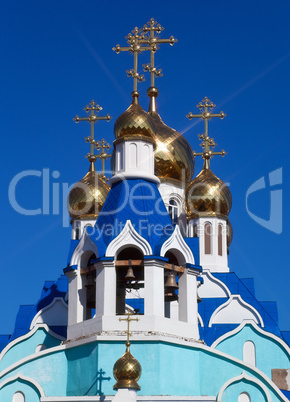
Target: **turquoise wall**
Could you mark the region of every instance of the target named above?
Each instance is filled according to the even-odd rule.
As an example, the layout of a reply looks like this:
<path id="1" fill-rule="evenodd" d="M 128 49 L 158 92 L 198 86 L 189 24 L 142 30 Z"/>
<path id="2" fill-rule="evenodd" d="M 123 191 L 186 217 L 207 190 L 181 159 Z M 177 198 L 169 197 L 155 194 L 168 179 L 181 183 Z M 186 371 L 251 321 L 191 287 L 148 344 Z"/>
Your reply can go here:
<path id="1" fill-rule="evenodd" d="M 131 350 L 134 357 L 138 359 L 141 364 L 143 373 L 140 380 L 141 390 L 138 395 L 209 395 L 216 396 L 223 385 L 230 379 L 240 375 L 243 371 L 248 375 L 256 378 L 269 387 L 266 381 L 253 369 L 249 369 L 241 363 L 231 361 L 225 357 L 219 356 L 210 351 L 188 346 L 184 346 L 162 342 L 140 342 L 132 343 Z M 113 387 L 115 383 L 112 372 L 114 363 L 125 351 L 125 342 L 101 341 L 56 351 L 52 353 L 45 353 L 15 368 L 4 376 L 0 374 L 0 383 L 5 379 L 20 372 L 25 376 L 32 378 L 41 385 L 47 396 L 110 395 L 114 394 Z M 272 402 L 284 400 L 271 390 Z M 236 392 L 230 389 L 227 393 Z M 2 395 L 0 390 L 0 401 Z"/>

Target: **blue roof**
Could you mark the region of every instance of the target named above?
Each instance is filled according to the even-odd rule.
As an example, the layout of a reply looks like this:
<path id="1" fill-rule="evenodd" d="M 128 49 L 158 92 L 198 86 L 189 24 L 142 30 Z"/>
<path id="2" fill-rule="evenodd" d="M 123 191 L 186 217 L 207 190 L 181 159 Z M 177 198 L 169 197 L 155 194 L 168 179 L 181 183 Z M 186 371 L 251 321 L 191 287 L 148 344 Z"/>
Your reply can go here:
<path id="1" fill-rule="evenodd" d="M 156 184 L 146 180 L 140 179 L 128 179 L 130 180 L 121 181 L 114 183 L 106 199 L 105 203 L 97 220 L 95 228 L 91 232 L 90 237 L 97 245 L 100 257 L 104 256 L 108 245 L 114 239 L 121 233 L 127 221 L 130 220 L 135 230 L 144 238 L 148 241 L 152 249 L 153 255 L 160 255 L 160 249 L 165 240 L 169 238 L 173 232 L 175 227 L 168 213 Z"/>

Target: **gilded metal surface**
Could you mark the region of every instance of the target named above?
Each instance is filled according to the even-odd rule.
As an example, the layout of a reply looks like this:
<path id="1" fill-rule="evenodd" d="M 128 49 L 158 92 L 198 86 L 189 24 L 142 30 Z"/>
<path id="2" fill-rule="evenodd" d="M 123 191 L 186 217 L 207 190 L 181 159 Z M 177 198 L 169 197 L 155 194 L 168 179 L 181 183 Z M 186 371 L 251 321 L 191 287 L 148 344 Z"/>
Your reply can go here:
<path id="1" fill-rule="evenodd" d="M 67 204 L 69 213 L 72 219 L 84 219 L 88 218 L 95 219 L 97 218 L 102 208 L 107 196 L 110 189 L 109 185 L 98 175 L 94 169 L 94 165 L 92 161 L 90 170 L 83 179 L 74 185 L 69 194 Z"/>
<path id="2" fill-rule="evenodd" d="M 173 179 L 187 183 L 190 181 L 194 172 L 194 159 L 192 155 L 192 150 L 187 140 L 179 133 L 175 130 L 167 126 L 162 120 L 160 116 L 157 112 L 149 112 L 151 115 L 154 121 L 156 132 L 155 139 L 156 143 L 155 158 L 155 175 L 162 179 Z"/>
<path id="3" fill-rule="evenodd" d="M 113 368 L 113 373 L 116 380 L 117 381 L 113 388 L 115 389 L 125 388 L 129 388 L 133 389 L 140 390 L 140 387 L 137 381 L 138 381 L 141 375 L 142 369 L 140 363 L 134 358 L 130 352 L 129 348 L 127 346 L 127 350 L 121 358 L 117 360 Z"/>
<path id="4" fill-rule="evenodd" d="M 185 208 L 188 219 L 200 216 L 227 216 L 230 211 L 232 203 L 232 197 L 229 189 L 224 182 L 214 175 L 212 171 L 209 169 L 204 168 L 199 174 L 187 187 L 185 193 Z"/>
<path id="5" fill-rule="evenodd" d="M 155 130 L 154 123 L 151 117 L 148 113 L 144 111 L 140 105 L 136 96 L 134 96 L 131 104 L 127 110 L 118 117 L 115 123 L 114 128 L 114 132 L 116 139 L 126 136 L 135 135 L 141 135 L 147 137 L 153 138 L 155 134 Z"/>

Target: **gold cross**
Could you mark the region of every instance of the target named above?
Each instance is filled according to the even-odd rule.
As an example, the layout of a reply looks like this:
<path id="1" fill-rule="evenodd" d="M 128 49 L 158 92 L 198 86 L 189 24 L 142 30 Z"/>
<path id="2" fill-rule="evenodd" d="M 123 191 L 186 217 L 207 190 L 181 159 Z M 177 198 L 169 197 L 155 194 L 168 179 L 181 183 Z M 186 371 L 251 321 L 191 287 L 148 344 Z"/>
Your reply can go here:
<path id="1" fill-rule="evenodd" d="M 139 319 L 138 317 L 134 319 L 132 318 L 131 317 L 132 314 L 128 311 L 127 316 L 128 317 L 124 319 L 120 318 L 119 317 L 119 321 L 127 321 L 127 331 L 125 331 L 127 335 L 127 339 L 126 346 L 129 347 L 130 345 L 130 343 L 129 338 L 131 334 L 130 331 L 130 322 L 133 321 L 139 321 Z"/>
<path id="2" fill-rule="evenodd" d="M 209 170 L 210 162 L 210 158 L 216 155 L 220 155 L 224 157 L 226 153 L 223 149 L 221 152 L 213 152 L 212 149 L 214 149 L 217 144 L 214 142 L 213 138 L 209 138 L 208 133 L 208 121 L 213 117 L 219 117 L 222 119 L 227 115 L 222 111 L 217 114 L 211 113 L 211 110 L 217 106 L 206 97 L 197 106 L 200 110 L 202 114 L 193 114 L 190 112 L 186 117 L 190 120 L 193 118 L 200 118 L 204 119 L 205 123 L 205 133 L 198 136 L 200 140 L 202 140 L 201 146 L 204 150 L 204 152 L 197 152 L 193 151 L 193 156 L 201 156 L 204 160 L 204 168 Z"/>
<path id="3" fill-rule="evenodd" d="M 138 57 L 139 53 L 145 50 L 150 50 L 150 48 L 146 48 L 145 46 L 141 46 L 141 42 L 144 38 L 144 35 L 141 30 L 139 30 L 137 26 L 132 31 L 132 33 L 130 33 L 125 37 L 129 46 L 122 47 L 118 44 L 112 49 L 118 54 L 123 51 L 128 51 L 134 54 L 134 68 L 126 71 L 128 77 L 133 77 L 133 91 L 137 93 L 137 83 L 140 82 L 145 81 L 144 75 L 139 75 L 138 70 Z"/>
<path id="4" fill-rule="evenodd" d="M 100 116 L 96 115 L 102 110 L 102 107 L 101 107 L 92 100 L 83 110 L 87 112 L 88 113 L 90 112 L 89 116 L 85 117 L 80 117 L 77 115 L 73 120 L 77 123 L 81 121 L 86 121 L 90 122 L 91 126 L 91 136 L 89 137 L 85 137 L 85 141 L 90 143 L 91 147 L 90 148 L 90 152 L 87 156 L 90 162 L 95 162 L 96 158 L 94 154 L 94 148 L 97 148 L 96 142 L 94 138 L 94 125 L 97 121 L 101 120 L 105 120 L 109 122 L 112 118 L 108 113 L 107 116 Z"/>
<path id="5" fill-rule="evenodd" d="M 160 39 L 158 35 L 165 29 L 153 19 L 155 18 L 150 18 L 152 19 L 145 24 L 143 28 L 143 32 L 148 35 L 147 38 L 141 39 L 139 43 L 149 45 L 151 53 L 151 63 L 143 65 L 145 71 L 149 71 L 151 75 L 151 87 L 155 87 L 155 76 L 163 76 L 162 69 L 156 69 L 155 64 L 154 55 L 155 57 L 155 52 L 159 49 L 158 45 L 164 43 L 168 43 L 172 46 L 178 41 L 172 36 L 168 39 Z"/>
<path id="6" fill-rule="evenodd" d="M 107 153 L 105 150 L 109 150 L 110 147 L 111 149 L 111 145 L 103 139 L 100 141 L 95 142 L 95 148 L 99 151 L 101 150 L 100 154 L 96 155 L 97 160 L 98 159 L 101 159 L 102 165 L 102 176 L 104 180 L 109 180 L 105 175 L 105 160 L 113 155 Z"/>

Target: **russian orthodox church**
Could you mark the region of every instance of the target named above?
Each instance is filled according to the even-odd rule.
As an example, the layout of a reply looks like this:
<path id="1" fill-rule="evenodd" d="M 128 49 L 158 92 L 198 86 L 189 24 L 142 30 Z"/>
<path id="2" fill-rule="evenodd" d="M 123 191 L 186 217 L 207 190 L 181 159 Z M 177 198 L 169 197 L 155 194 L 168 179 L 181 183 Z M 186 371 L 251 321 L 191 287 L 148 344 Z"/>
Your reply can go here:
<path id="1" fill-rule="evenodd" d="M 232 201 L 230 190 L 225 183 L 214 174 L 210 161 L 213 155 L 224 155 L 226 151 L 214 152 L 215 142 L 208 135 L 210 118 L 225 118 L 224 112 L 215 113 L 216 106 L 207 98 L 198 104 L 199 114 L 188 113 L 188 119 L 199 118 L 204 121 L 204 133 L 200 136 L 203 152 L 194 154 L 186 138 L 165 124 L 157 111 L 155 77 L 162 74 L 154 65 L 154 58 L 159 45 L 166 43 L 173 45 L 176 41 L 173 37 L 164 40 L 160 35 L 162 28 L 152 19 L 148 24 L 128 35 L 128 46 L 115 48 L 116 53 L 130 51 L 134 56 L 134 69 L 127 72 L 134 82 L 131 106 L 116 119 L 114 127 L 115 140 L 112 155 L 108 154 L 109 144 L 95 140 L 94 125 L 99 120 L 111 120 L 110 116 L 98 116 L 101 109 L 93 100 L 85 109 L 86 117 L 75 116 L 75 122 L 87 121 L 91 124 L 89 164 L 89 172 L 69 191 L 68 206 L 72 229 L 67 265 L 56 282 L 45 282 L 39 299 L 35 305 L 20 306 L 13 334 L 0 336 L 0 402 L 51 402 L 112 401 L 117 402 L 152 401 L 171 401 L 266 402 L 287 401 L 290 394 L 289 333 L 280 331 L 275 303 L 256 300 L 253 279 L 239 279 L 228 267 L 228 256 L 233 233 L 229 217 Z M 151 74 L 151 85 L 147 92 L 149 99 L 149 112 L 144 111 L 139 103 L 137 85 L 144 77 L 138 74 L 138 56 L 141 51 L 150 53 L 152 62 L 144 67 Z M 104 162 L 111 155 L 113 177 L 108 181 L 104 171 L 97 173 L 95 163 L 98 158 Z M 203 169 L 194 178 L 194 158 L 200 155 L 204 161 Z"/>

